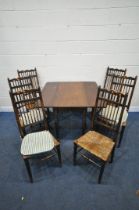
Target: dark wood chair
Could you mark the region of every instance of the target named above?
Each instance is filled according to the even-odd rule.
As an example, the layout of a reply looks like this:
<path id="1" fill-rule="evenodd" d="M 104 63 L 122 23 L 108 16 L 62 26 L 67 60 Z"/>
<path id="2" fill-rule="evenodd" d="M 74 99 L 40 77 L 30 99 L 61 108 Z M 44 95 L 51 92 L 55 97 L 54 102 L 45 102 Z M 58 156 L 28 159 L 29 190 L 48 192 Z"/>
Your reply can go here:
<path id="1" fill-rule="evenodd" d="M 37 71 L 37 70 L 35 67 L 34 69 L 26 70 L 17 70 L 18 76 L 18 77 L 22 78 L 26 77 L 24 78 L 29 77 L 30 77 L 32 81 L 32 86 L 33 84 L 32 88 L 39 88 L 40 87 L 39 82 Z"/>
<path id="2" fill-rule="evenodd" d="M 110 90 L 113 76 L 116 75 L 120 77 L 121 76 L 125 76 L 127 71 L 126 69 L 122 69 L 112 68 L 108 67 L 106 73 L 104 84 L 103 88 Z"/>
<path id="3" fill-rule="evenodd" d="M 44 107 L 41 92 L 39 87 L 38 89 L 34 89 L 21 91 L 13 93 L 11 91 L 10 94 L 18 126 L 21 136 L 22 140 L 21 147 L 21 154 L 24 160 L 28 173 L 31 182 L 33 182 L 33 178 L 29 162 L 29 160 L 35 158 L 39 158 L 45 155 L 47 159 L 57 154 L 59 159 L 60 165 L 62 164 L 61 160 L 60 143 L 59 141 L 55 139 L 48 129 L 47 121 L 46 120 Z M 52 154 L 47 154 L 50 153 Z"/>
<path id="4" fill-rule="evenodd" d="M 132 99 L 136 84 L 137 80 L 137 75 L 136 77 L 122 76 L 123 77 L 114 75 L 112 79 L 111 88 L 112 89 L 123 93 L 127 93 L 128 95 L 127 101 L 126 103 L 126 107 L 125 111 L 127 116 L 123 122 L 122 123 L 121 131 L 119 140 L 118 147 L 120 147 L 122 139 L 124 134 L 125 128 L 127 124 L 128 113 L 131 103 Z"/>
<path id="5" fill-rule="evenodd" d="M 9 79 L 8 77 L 8 82 L 10 90 L 12 93 L 26 90 L 32 89 L 33 83 L 32 85 L 32 81 L 30 77 L 20 78 L 19 77 L 17 78 Z"/>
<path id="6" fill-rule="evenodd" d="M 10 92 L 13 93 L 18 93 L 23 91 L 30 90 L 34 87 L 33 86 L 32 82 L 31 77 L 27 76 L 29 77 L 25 77 L 21 78 L 20 77 L 11 79 L 8 78 L 8 83 L 10 88 Z M 33 115 L 34 113 L 31 109 L 30 111 L 30 106 L 29 109 L 27 105 L 26 104 L 26 108 L 28 111 L 28 116 L 30 113 L 30 117 L 34 119 Z M 24 130 L 27 124 L 27 122 L 25 122 L 23 123 L 25 124 L 21 123 L 23 130 Z M 23 121 L 23 119 L 21 118 L 25 116 L 25 114 L 23 114 L 22 113 L 22 117 L 20 115 L 19 119 L 22 123 Z M 48 110 L 45 110 L 46 116 L 48 116 L 47 111 Z"/>
<path id="7" fill-rule="evenodd" d="M 109 161 L 113 162 L 115 147 L 118 137 L 120 130 L 121 123 L 125 107 L 127 98 L 127 94 L 123 94 L 115 92 L 110 90 L 102 89 L 99 86 L 98 93 L 96 103 L 96 108 L 95 108 L 92 120 L 92 129 L 82 136 L 74 141 L 74 155 L 73 157 L 74 165 L 76 165 L 76 157 L 77 153 L 80 153 L 80 155 L 96 165 L 100 168 L 100 171 L 98 179 L 98 183 L 100 183 L 106 163 Z M 119 116 L 119 118 L 117 118 L 117 113 Z M 106 107 L 110 108 L 106 110 Z"/>
<path id="8" fill-rule="evenodd" d="M 33 89 L 40 88 L 40 86 L 38 76 L 37 70 L 35 67 L 34 69 L 26 70 L 17 70 L 18 75 L 18 79 L 22 79 L 23 80 L 27 78 L 30 78 L 31 82 L 31 87 L 29 83 L 29 86 Z M 48 110 L 45 106 L 45 109 L 48 117 L 49 113 L 49 108 Z"/>

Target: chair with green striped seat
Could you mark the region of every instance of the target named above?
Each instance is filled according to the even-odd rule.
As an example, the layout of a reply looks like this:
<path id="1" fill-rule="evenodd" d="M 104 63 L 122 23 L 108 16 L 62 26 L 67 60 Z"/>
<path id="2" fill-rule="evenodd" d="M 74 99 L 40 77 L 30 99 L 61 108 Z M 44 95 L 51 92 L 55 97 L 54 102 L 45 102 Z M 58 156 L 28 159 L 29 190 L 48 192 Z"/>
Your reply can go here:
<path id="1" fill-rule="evenodd" d="M 39 158 L 45 155 L 47 159 L 57 154 L 61 166 L 62 163 L 61 160 L 60 143 L 50 132 L 48 129 L 47 120 L 45 114 L 45 112 L 41 93 L 40 88 L 37 89 L 35 89 L 20 91 L 14 93 L 10 92 L 10 94 L 18 126 L 22 140 L 21 145 L 21 154 L 25 162 L 29 177 L 31 182 L 33 182 L 33 178 L 29 162 L 29 160 L 35 158 Z"/>

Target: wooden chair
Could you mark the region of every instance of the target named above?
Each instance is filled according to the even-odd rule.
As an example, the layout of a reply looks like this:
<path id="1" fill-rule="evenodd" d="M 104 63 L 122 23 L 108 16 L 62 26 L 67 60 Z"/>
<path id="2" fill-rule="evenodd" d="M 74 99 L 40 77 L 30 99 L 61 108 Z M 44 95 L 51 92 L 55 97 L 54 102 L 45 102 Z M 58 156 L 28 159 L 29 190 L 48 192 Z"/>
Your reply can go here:
<path id="1" fill-rule="evenodd" d="M 113 76 L 116 75 L 120 77 L 121 76 L 125 76 L 127 71 L 125 68 L 125 70 L 121 69 L 113 68 L 108 67 L 107 70 L 106 74 L 103 88 L 110 90 Z"/>
<path id="2" fill-rule="evenodd" d="M 35 67 L 34 69 L 26 70 L 17 70 L 18 76 L 18 77 L 22 78 L 26 77 L 24 78 L 29 77 L 30 77 L 32 81 L 32 86 L 33 84 L 32 88 L 39 88 L 40 87 L 39 82 L 37 71 L 37 70 Z"/>
<path id="3" fill-rule="evenodd" d="M 110 90 L 102 89 L 99 86 L 98 93 L 96 103 L 96 104 L 92 121 L 92 129 L 82 136 L 74 141 L 74 152 L 73 161 L 75 166 L 76 164 L 76 158 L 77 152 L 81 154 L 81 156 L 87 159 L 91 162 L 98 166 L 100 169 L 100 171 L 98 179 L 98 183 L 100 183 L 103 174 L 104 168 L 106 164 L 110 159 L 111 157 L 111 163 L 113 160 L 115 148 L 115 147 L 120 129 L 121 124 L 124 111 L 127 98 L 127 94 L 123 94 L 115 92 Z M 106 107 L 109 107 L 109 110 L 108 108 L 106 112 Z M 117 118 L 117 113 L 119 116 L 119 118 Z M 91 158 L 90 156 L 89 154 L 91 154 Z"/>
<path id="4" fill-rule="evenodd" d="M 124 93 L 128 93 L 128 96 L 126 104 L 126 112 L 127 118 L 126 116 L 125 122 L 122 123 L 122 126 L 119 140 L 118 147 L 120 147 L 123 135 L 124 135 L 125 128 L 127 124 L 127 121 L 128 113 L 131 103 L 132 99 L 136 84 L 137 80 L 137 75 L 136 77 L 122 76 L 123 77 L 114 75 L 112 79 L 111 88 L 111 89 Z"/>
<path id="5" fill-rule="evenodd" d="M 31 78 L 28 76 L 29 77 L 19 78 L 20 77 L 11 79 L 8 78 L 8 81 L 10 89 L 10 93 L 18 93 L 24 91 L 22 92 L 29 90 L 31 90 L 33 86 Z M 26 105 L 26 109 L 28 110 L 28 114 L 30 114 L 30 118 L 33 118 L 34 120 L 33 116 L 34 114 L 32 110 L 29 109 L 31 108 Z M 23 124 L 23 120 L 21 116 L 20 117 L 19 119 L 22 123 L 21 122 L 22 128 L 24 130 L 27 124 L 27 122 L 24 122 Z M 46 115 L 47 117 L 47 110 L 45 110 Z M 22 114 L 23 118 L 25 115 L 26 114 Z M 33 107 L 33 104 L 32 105 Z"/>
<path id="6" fill-rule="evenodd" d="M 30 78 L 31 82 L 31 86 L 29 81 L 29 86 L 33 89 L 38 88 L 40 87 L 39 82 L 37 71 L 37 70 L 35 67 L 34 69 L 26 70 L 17 70 L 18 75 L 18 79 L 22 79 L 23 80 L 27 78 Z M 48 110 L 45 106 L 45 110 L 48 117 L 49 114 L 49 108 Z"/>
<path id="7" fill-rule="evenodd" d="M 59 159 L 60 165 L 62 164 L 61 159 L 60 144 L 49 131 L 45 115 L 45 112 L 41 94 L 40 88 L 37 89 L 33 89 L 29 90 L 21 91 L 14 93 L 10 92 L 10 94 L 18 126 L 22 138 L 21 149 L 21 154 L 24 160 L 31 183 L 33 180 L 32 174 L 30 166 L 29 161 L 29 160 L 33 158 L 37 158 L 41 157 L 45 155 L 47 159 L 57 154 Z M 47 155 L 49 151 L 51 154 Z"/>
<path id="8" fill-rule="evenodd" d="M 8 77 L 8 82 L 10 89 L 10 90 L 12 93 L 26 90 L 32 89 L 33 83 L 32 85 L 32 81 L 30 77 L 20 78 L 19 77 L 17 78 L 9 79 Z"/>

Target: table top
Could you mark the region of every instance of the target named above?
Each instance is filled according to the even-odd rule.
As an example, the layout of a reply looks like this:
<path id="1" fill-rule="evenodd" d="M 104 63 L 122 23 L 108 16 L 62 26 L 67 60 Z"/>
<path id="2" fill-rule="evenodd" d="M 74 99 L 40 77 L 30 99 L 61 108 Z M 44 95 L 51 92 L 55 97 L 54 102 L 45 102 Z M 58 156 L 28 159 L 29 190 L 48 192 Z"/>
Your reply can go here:
<path id="1" fill-rule="evenodd" d="M 42 90 L 42 95 L 45 107 L 49 107 L 66 108 L 71 107 L 75 108 L 89 107 L 93 107 L 96 105 L 95 104 L 97 93 L 98 88 L 96 82 L 47 82 Z"/>

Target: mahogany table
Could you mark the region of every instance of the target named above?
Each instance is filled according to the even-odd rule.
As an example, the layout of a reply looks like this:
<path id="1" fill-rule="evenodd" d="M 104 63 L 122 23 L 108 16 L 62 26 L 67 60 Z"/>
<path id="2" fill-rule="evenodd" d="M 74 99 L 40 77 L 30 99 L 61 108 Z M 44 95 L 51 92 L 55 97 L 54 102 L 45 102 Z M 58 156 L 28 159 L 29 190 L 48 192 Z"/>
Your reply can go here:
<path id="1" fill-rule="evenodd" d="M 57 128 L 58 120 L 57 118 L 58 114 L 58 110 L 62 108 L 79 108 L 83 110 L 83 130 L 85 129 L 86 125 L 86 112 L 87 108 L 93 108 L 95 105 L 96 98 L 97 94 L 97 90 L 98 88 L 96 82 L 47 82 L 42 90 L 42 95 L 44 103 L 44 106 L 48 108 L 54 108 L 56 115 L 56 126 Z"/>

